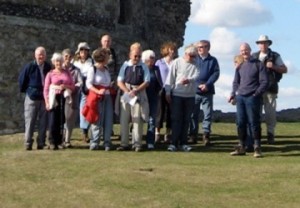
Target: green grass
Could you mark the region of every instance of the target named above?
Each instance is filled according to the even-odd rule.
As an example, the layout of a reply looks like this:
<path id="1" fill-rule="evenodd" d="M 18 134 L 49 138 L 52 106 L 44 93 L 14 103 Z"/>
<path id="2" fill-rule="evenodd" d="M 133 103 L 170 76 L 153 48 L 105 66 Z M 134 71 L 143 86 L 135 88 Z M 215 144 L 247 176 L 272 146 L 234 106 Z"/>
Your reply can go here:
<path id="1" fill-rule="evenodd" d="M 235 207 L 299 207 L 300 201 L 300 123 L 279 123 L 277 127 L 277 145 L 266 145 L 263 141 L 263 152 L 265 157 L 260 159 L 253 158 L 252 154 L 240 157 L 233 157 L 228 154 L 237 142 L 234 124 L 222 123 L 214 123 L 212 139 L 215 146 L 206 149 L 201 143 L 194 146 L 194 151 L 189 153 L 178 152 L 174 153 L 167 152 L 165 145 L 160 145 L 156 151 L 136 153 L 132 151 L 128 152 L 119 152 L 89 151 L 87 145 L 80 141 L 79 129 L 75 130 L 73 142 L 76 148 L 56 151 L 42 150 L 25 151 L 23 147 L 23 134 L 7 135 L 0 137 L 0 207 L 117 207 L 172 207 L 176 208 L 187 207 L 226 207 L 230 208 Z M 118 144 L 118 140 L 114 138 L 113 143 Z"/>

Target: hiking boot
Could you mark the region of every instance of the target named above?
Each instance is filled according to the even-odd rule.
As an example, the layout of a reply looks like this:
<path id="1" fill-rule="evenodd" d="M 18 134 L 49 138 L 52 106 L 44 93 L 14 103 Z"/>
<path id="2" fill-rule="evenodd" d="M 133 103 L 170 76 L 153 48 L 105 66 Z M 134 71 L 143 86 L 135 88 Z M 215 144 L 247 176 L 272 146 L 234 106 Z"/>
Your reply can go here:
<path id="1" fill-rule="evenodd" d="M 32 145 L 26 145 L 25 149 L 28 151 L 31 151 L 32 149 Z"/>
<path id="2" fill-rule="evenodd" d="M 261 150 L 261 148 L 260 147 L 256 147 L 254 150 L 254 155 L 252 155 L 256 158 L 262 158 L 263 156 Z"/>
<path id="3" fill-rule="evenodd" d="M 90 138 L 89 140 L 88 135 L 84 134 L 83 133 L 82 139 L 84 142 L 89 143 L 90 142 Z"/>
<path id="4" fill-rule="evenodd" d="M 135 147 L 135 152 L 141 152 L 142 151 L 142 147 Z"/>
<path id="5" fill-rule="evenodd" d="M 230 155 L 233 156 L 239 156 L 246 155 L 246 153 L 245 148 L 241 146 L 237 146 L 235 149 L 235 151 L 231 152 Z"/>
<path id="6" fill-rule="evenodd" d="M 155 133 L 155 143 L 160 143 L 161 141 L 160 134 L 159 133 Z"/>
<path id="7" fill-rule="evenodd" d="M 267 143 L 270 144 L 275 144 L 274 136 L 275 135 L 269 132 L 267 134 Z"/>
<path id="8" fill-rule="evenodd" d="M 119 147 L 115 149 L 118 151 L 128 151 L 130 148 L 127 146 L 119 146 Z"/>
<path id="9" fill-rule="evenodd" d="M 206 146 L 207 147 L 212 145 L 210 141 L 210 133 L 206 132 L 203 134 L 203 140 L 204 146 Z"/>
<path id="10" fill-rule="evenodd" d="M 192 134 L 189 138 L 188 143 L 193 144 L 197 144 L 197 136 L 193 135 Z"/>

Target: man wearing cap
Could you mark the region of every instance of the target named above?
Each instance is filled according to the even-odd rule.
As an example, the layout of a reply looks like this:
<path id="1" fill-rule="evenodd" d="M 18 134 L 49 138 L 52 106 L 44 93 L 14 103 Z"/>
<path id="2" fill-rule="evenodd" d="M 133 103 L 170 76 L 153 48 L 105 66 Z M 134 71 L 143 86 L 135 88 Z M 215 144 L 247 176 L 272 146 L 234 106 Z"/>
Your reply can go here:
<path id="1" fill-rule="evenodd" d="M 269 144 L 274 144 L 275 140 L 274 140 L 276 121 L 276 100 L 278 92 L 278 83 L 281 78 L 283 73 L 287 73 L 287 68 L 283 62 L 281 56 L 276 52 L 272 51 L 269 47 L 272 43 L 272 42 L 267 35 L 260 35 L 259 39 L 256 42 L 259 48 L 259 51 L 251 54 L 256 58 L 263 62 L 267 69 L 269 85 L 266 91 L 263 95 L 263 107 L 265 114 L 265 120 L 267 128 L 267 140 Z"/>

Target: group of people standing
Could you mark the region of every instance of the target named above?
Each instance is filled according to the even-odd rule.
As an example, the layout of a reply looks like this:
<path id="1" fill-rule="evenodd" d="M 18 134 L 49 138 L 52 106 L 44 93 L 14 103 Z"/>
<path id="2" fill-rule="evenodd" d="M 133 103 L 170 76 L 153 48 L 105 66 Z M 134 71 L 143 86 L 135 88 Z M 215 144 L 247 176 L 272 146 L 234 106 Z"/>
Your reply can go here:
<path id="1" fill-rule="evenodd" d="M 111 37 L 107 33 L 100 38 L 100 47 L 90 54 L 91 50 L 87 42 L 80 42 L 73 58 L 71 49 L 66 49 L 59 53 L 54 53 L 51 60 L 52 65 L 46 62 L 46 50 L 42 47 L 36 48 L 34 61 L 24 66 L 19 77 L 20 91 L 26 93 L 24 105 L 25 129 L 25 146 L 26 150 L 32 150 L 34 129 L 37 118 L 39 118 L 39 129 L 37 141 L 37 149 L 43 149 L 46 145 L 46 132 L 49 128 L 49 147 L 54 150 L 59 149 L 60 144 L 71 148 L 71 135 L 78 115 L 80 115 L 80 126 L 82 130 L 83 140 L 89 144 L 90 150 L 99 150 L 101 137 L 103 137 L 103 148 L 107 151 L 112 149 L 111 135 L 114 134 L 113 125 L 116 116 L 120 117 L 120 146 L 116 149 L 120 151 L 133 149 L 138 152 L 143 150 L 143 122 L 148 124 L 146 139 L 147 149 L 151 150 L 163 139 L 169 145 L 167 151 L 189 151 L 193 148 L 187 143 L 197 143 L 199 130 L 199 112 L 203 109 L 202 138 L 205 146 L 211 146 L 211 126 L 212 122 L 214 86 L 220 75 L 220 69 L 217 59 L 210 54 L 210 41 L 203 40 L 185 47 L 183 57 L 177 57 L 177 45 L 173 42 L 166 42 L 161 47 L 161 56 L 158 60 L 153 50 L 142 50 L 141 44 L 133 43 L 129 49 L 129 58 L 118 70 L 116 53 L 111 47 Z M 231 155 L 240 155 L 245 154 L 246 139 L 248 134 L 254 142 L 256 156 L 261 153 L 260 146 L 261 131 L 260 127 L 261 105 L 262 97 L 268 86 L 268 74 L 274 71 L 281 74 L 288 71 L 277 52 L 275 57 L 268 47 L 252 56 L 250 46 L 246 43 L 241 45 L 240 52 L 243 60 L 237 66 L 233 86 L 233 91 L 229 101 L 236 100 L 237 106 L 237 127 L 240 144 Z M 276 113 L 276 94 L 263 96 L 271 104 L 265 107 L 265 113 L 274 108 Z M 268 129 L 268 142 L 274 142 L 274 131 L 275 125 L 273 121 Z M 257 44 L 266 43 L 267 47 L 272 41 L 261 39 Z M 166 126 L 165 134 L 162 139 L 161 131 L 165 122 Z M 130 146 L 129 138 L 130 130 L 132 141 Z M 274 115 L 268 117 L 274 120 Z M 89 128 L 92 134 L 89 137 Z"/>

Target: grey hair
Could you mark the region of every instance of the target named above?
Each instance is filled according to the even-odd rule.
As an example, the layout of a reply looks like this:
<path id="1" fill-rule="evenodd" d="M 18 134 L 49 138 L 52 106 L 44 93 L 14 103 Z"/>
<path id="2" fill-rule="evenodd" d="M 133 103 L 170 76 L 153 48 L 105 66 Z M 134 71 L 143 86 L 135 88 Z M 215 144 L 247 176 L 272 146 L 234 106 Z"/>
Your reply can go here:
<path id="1" fill-rule="evenodd" d="M 184 52 L 186 53 L 184 54 L 189 54 L 189 55 L 193 54 L 193 55 L 197 54 L 197 50 L 195 46 L 192 44 L 187 46 L 186 45 Z"/>
<path id="2" fill-rule="evenodd" d="M 144 62 L 148 60 L 150 60 L 151 57 L 155 57 L 155 55 L 154 51 L 150 50 L 146 50 L 144 51 L 143 51 L 141 59 L 142 59 L 142 62 Z"/>
<path id="3" fill-rule="evenodd" d="M 51 59 L 52 62 L 57 61 L 61 61 L 62 63 L 64 59 L 63 58 L 62 54 L 57 52 L 55 53 L 54 53 Z"/>

